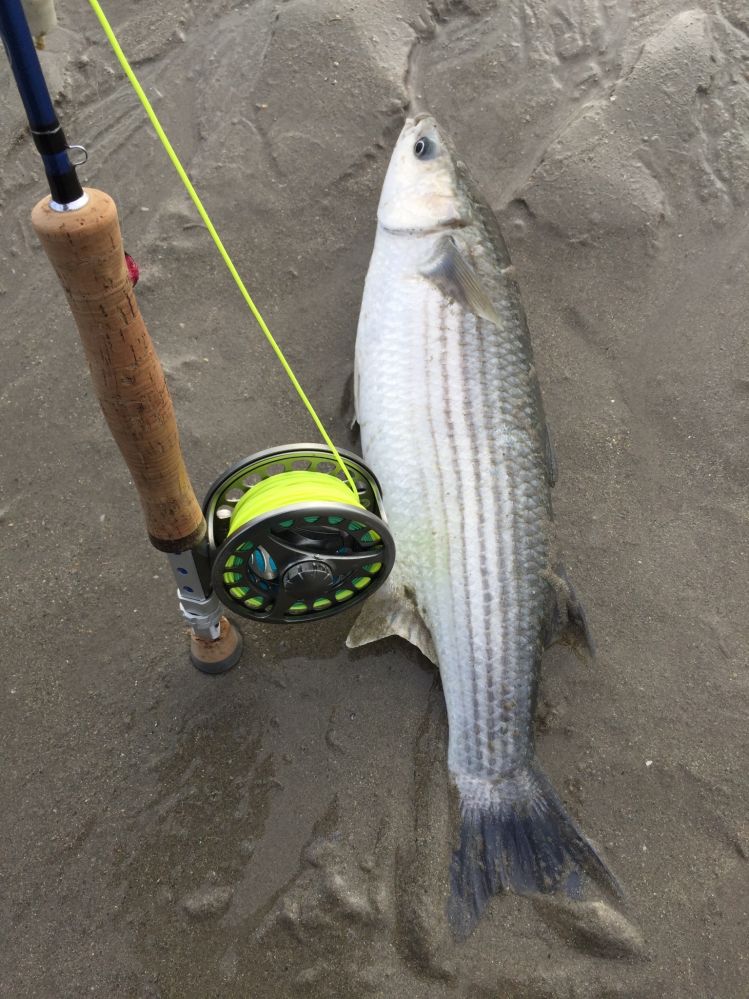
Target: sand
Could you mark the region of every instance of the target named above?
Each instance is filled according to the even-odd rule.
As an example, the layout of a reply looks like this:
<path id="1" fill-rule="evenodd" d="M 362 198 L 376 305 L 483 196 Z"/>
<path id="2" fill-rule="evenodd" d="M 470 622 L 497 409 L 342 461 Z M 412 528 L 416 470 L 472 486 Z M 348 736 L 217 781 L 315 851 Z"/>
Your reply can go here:
<path id="1" fill-rule="evenodd" d="M 450 840 L 444 707 L 436 673 L 418 653 L 396 638 L 354 653 L 344 648 L 348 616 L 300 629 L 243 626 L 246 654 L 233 672 L 215 679 L 192 670 L 165 559 L 147 545 L 136 495 L 97 408 L 70 316 L 29 224 L 30 210 L 45 188 L 4 60 L 0 60 L 2 385 L 0 399 L 3 648 L 0 708 L 0 995 L 25 997 L 377 997 L 503 999 L 742 999 L 749 981 L 747 767 L 747 367 L 749 139 L 749 8 L 741 0 L 529 1 L 305 0 L 110 2 L 106 6 L 169 132 L 275 332 L 339 444 L 354 444 L 344 400 L 380 185 L 407 104 L 428 107 L 448 131 L 498 214 L 517 268 L 560 467 L 555 503 L 560 538 L 600 649 L 595 665 L 557 647 L 545 658 L 539 726 L 539 757 L 582 826 L 600 846 L 627 890 L 621 909 L 498 898 L 466 944 L 453 944 L 444 922 L 444 892 Z M 252 322 L 82 0 L 63 0 L 43 58 L 70 141 L 88 146 L 84 180 L 117 198 L 128 249 L 142 267 L 139 301 L 163 359 L 194 484 L 200 494 L 228 464 L 256 450 L 316 435 Z"/>

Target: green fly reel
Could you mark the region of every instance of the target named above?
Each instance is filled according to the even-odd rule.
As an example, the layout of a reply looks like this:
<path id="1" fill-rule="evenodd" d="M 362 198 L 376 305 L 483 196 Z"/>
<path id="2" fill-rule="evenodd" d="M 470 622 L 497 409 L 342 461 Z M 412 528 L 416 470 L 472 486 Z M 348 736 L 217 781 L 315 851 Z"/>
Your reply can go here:
<path id="1" fill-rule="evenodd" d="M 292 623 L 321 619 L 359 604 L 385 581 L 394 564 L 395 545 L 382 513 L 379 483 L 359 457 L 346 451 L 338 450 L 358 491 L 355 497 L 342 469 L 329 449 L 321 446 L 302 444 L 263 451 L 230 468 L 209 490 L 204 505 L 212 563 L 212 585 L 218 597 L 231 611 L 257 621 Z"/>

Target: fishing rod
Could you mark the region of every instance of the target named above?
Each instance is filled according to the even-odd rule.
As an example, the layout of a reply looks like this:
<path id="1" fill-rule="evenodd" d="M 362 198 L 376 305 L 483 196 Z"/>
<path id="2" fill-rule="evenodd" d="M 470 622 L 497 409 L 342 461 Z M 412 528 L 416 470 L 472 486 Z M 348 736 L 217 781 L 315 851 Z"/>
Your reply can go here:
<path id="1" fill-rule="evenodd" d="M 50 191 L 32 210 L 32 225 L 62 285 L 82 341 L 97 397 L 111 432 L 129 468 L 142 506 L 150 543 L 167 555 L 177 586 L 180 609 L 191 630 L 190 661 L 204 673 L 221 673 L 235 665 L 242 653 L 242 635 L 223 613 L 224 607 L 258 622 L 287 623 L 318 620 L 354 606 L 383 584 L 395 560 L 394 542 L 384 519 L 379 483 L 360 457 L 330 445 L 298 444 L 264 450 L 231 466 L 210 487 L 202 505 L 196 499 L 181 451 L 175 414 L 159 359 L 138 307 L 125 256 L 115 202 L 103 191 L 82 187 L 75 171 L 87 154 L 82 147 L 68 145 L 51 101 L 21 0 L 0 0 L 0 31 L 35 144 L 41 156 Z M 250 299 L 211 223 L 209 228 L 248 303 L 321 431 L 318 418 Z M 179 173 L 191 194 L 195 193 L 179 163 Z M 155 128 L 159 121 L 142 96 Z M 207 219 L 196 194 L 193 199 Z"/>

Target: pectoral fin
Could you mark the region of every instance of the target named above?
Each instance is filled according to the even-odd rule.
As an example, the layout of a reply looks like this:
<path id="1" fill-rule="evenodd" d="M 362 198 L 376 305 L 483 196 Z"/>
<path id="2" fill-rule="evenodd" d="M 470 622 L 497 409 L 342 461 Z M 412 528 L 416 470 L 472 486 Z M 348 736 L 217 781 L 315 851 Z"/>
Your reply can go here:
<path id="1" fill-rule="evenodd" d="M 500 325 L 500 318 L 497 311 L 472 265 L 466 260 L 452 235 L 440 239 L 434 258 L 421 274 L 433 282 L 446 296 L 458 302 L 471 312 L 496 325 Z"/>
<path id="2" fill-rule="evenodd" d="M 432 636 L 418 609 L 403 587 L 391 578 L 363 604 L 363 608 L 348 636 L 346 643 L 349 648 L 353 648 L 395 635 L 403 638 L 418 648 L 433 664 L 437 665 L 437 657 Z"/>

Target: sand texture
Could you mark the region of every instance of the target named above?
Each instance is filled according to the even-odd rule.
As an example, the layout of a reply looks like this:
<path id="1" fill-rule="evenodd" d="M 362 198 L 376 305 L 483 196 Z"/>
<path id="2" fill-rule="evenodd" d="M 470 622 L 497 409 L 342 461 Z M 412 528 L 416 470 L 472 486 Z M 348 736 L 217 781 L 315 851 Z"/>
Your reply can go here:
<path id="1" fill-rule="evenodd" d="M 451 833 L 444 704 L 435 670 L 400 639 L 347 652 L 348 615 L 295 630 L 242 626 L 246 649 L 238 668 L 216 679 L 193 670 L 166 560 L 147 541 L 136 494 L 100 414 L 70 314 L 29 222 L 45 186 L 4 58 L 0 58 L 1 217 L 0 503 L 3 629 L 0 719 L 0 995 L 15 999 L 251 999 L 381 997 L 385 999 L 745 999 L 749 986 L 748 654 L 747 409 L 749 402 L 749 7 L 744 0 L 462 0 L 138 0 L 108 0 L 107 9 L 168 131 L 274 331 L 338 443 L 355 447 L 346 403 L 359 305 L 384 169 L 408 105 L 430 109 L 446 129 L 497 213 L 518 271 L 560 469 L 554 504 L 560 541 L 599 646 L 595 665 L 558 646 L 545 656 L 538 736 L 540 760 L 581 825 L 600 846 L 627 890 L 623 908 L 499 897 L 465 945 L 452 942 L 443 918 Z M 138 300 L 165 367 L 191 475 L 199 494 L 228 464 L 263 447 L 315 438 L 314 429 L 250 318 L 83 0 L 62 0 L 42 58 L 69 138 L 90 150 L 81 178 L 117 200 L 127 248 L 141 266 Z"/>

